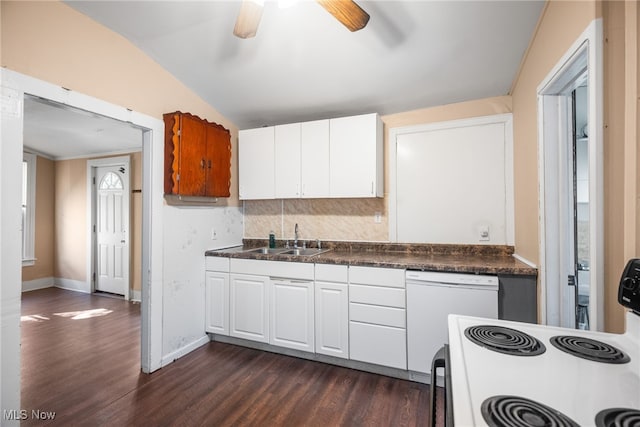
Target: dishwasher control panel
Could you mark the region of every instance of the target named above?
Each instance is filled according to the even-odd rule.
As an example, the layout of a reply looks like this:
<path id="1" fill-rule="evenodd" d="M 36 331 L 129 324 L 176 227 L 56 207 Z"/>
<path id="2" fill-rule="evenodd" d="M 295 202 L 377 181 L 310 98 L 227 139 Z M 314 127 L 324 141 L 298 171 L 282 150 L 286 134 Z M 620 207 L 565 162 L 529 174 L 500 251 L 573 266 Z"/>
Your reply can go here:
<path id="1" fill-rule="evenodd" d="M 426 282 L 435 284 L 450 285 L 484 286 L 498 288 L 498 280 L 497 276 L 441 272 L 407 270 L 405 276 L 407 283 L 412 282 Z"/>

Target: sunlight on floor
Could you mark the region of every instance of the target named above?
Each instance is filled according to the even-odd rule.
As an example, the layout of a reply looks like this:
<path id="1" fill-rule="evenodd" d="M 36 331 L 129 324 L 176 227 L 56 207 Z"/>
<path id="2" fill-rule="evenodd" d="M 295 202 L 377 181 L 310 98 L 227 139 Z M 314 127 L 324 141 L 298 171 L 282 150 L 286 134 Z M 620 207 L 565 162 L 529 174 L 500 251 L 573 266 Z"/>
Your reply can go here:
<path id="1" fill-rule="evenodd" d="M 98 309 L 87 310 L 79 311 L 75 311 L 59 313 L 54 313 L 54 315 L 67 318 L 71 318 L 73 320 L 78 320 L 104 316 L 109 314 L 113 312 L 113 310 L 104 309 L 103 307 Z"/>
<path id="2" fill-rule="evenodd" d="M 30 322 L 41 322 L 46 320 L 50 320 L 50 318 L 46 317 L 45 316 L 36 314 L 37 315 L 33 315 L 21 316 L 21 321 L 25 322 L 29 321 Z"/>

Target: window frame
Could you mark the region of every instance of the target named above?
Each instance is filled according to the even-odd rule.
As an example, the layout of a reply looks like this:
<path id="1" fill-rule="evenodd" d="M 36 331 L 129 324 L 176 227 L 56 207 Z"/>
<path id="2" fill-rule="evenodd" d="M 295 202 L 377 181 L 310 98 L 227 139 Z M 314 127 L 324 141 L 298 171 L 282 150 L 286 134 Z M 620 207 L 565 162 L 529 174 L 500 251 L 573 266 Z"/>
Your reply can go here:
<path id="1" fill-rule="evenodd" d="M 34 153 L 23 152 L 23 162 L 27 164 L 26 185 L 26 209 L 24 214 L 24 218 L 22 226 L 22 266 L 30 266 L 34 265 L 36 260 L 35 255 L 35 216 L 36 206 L 35 208 L 36 199 L 35 195 L 36 191 L 36 177 L 37 157 Z M 21 177 L 21 182 L 24 187 L 23 177 Z"/>

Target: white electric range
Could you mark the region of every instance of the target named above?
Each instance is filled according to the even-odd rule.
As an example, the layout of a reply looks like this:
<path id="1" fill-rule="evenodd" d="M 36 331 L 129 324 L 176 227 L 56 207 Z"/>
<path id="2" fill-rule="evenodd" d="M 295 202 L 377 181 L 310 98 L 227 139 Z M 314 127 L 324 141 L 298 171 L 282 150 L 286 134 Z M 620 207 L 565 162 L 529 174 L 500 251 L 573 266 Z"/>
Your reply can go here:
<path id="1" fill-rule="evenodd" d="M 446 404 L 449 414 L 445 419 L 446 425 L 462 426 L 640 426 L 640 260 L 630 260 L 620 283 L 619 300 L 623 306 L 632 308 L 626 313 L 626 332 L 622 334 L 602 333 L 491 319 L 452 315 L 448 318 L 449 340 L 446 379 L 448 400 Z"/>

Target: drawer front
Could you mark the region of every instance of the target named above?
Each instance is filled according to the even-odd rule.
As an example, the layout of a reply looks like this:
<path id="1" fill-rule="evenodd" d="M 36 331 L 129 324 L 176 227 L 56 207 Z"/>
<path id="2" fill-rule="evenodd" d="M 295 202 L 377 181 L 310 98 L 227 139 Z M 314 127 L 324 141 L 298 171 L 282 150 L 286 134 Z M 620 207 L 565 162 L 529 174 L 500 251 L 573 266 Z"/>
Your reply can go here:
<path id="1" fill-rule="evenodd" d="M 283 278 L 310 280 L 314 280 L 314 264 L 301 262 L 290 262 L 263 260 L 250 259 L 232 258 L 230 262 L 230 271 L 234 273 Z"/>
<path id="2" fill-rule="evenodd" d="M 376 286 L 354 285 L 349 285 L 349 301 L 359 303 L 401 308 L 406 308 L 405 289 L 391 288 Z"/>
<path id="3" fill-rule="evenodd" d="M 405 269 L 399 269 L 373 267 L 351 266 L 349 268 L 349 283 L 370 285 L 390 287 L 403 288 L 405 287 Z"/>
<path id="4" fill-rule="evenodd" d="M 350 359 L 370 363 L 402 369 L 407 369 L 406 344 L 406 330 L 392 327 L 368 324 L 350 321 Z"/>
<path id="5" fill-rule="evenodd" d="M 348 266 L 344 265 L 322 264 L 315 264 L 315 280 L 318 281 L 336 282 L 341 283 L 347 283 L 348 279 Z"/>
<path id="6" fill-rule="evenodd" d="M 230 260 L 228 257 L 206 256 L 205 259 L 205 270 L 211 271 L 229 272 Z"/>
<path id="7" fill-rule="evenodd" d="M 401 308 L 396 308 L 354 303 L 350 303 L 349 308 L 349 317 L 351 321 L 355 321 L 380 325 L 390 326 L 400 328 L 406 328 L 406 310 Z"/>

